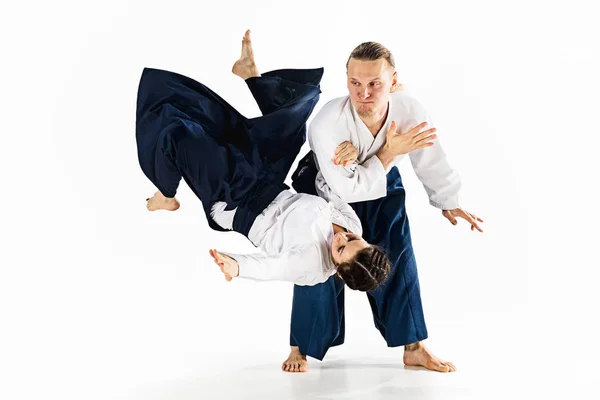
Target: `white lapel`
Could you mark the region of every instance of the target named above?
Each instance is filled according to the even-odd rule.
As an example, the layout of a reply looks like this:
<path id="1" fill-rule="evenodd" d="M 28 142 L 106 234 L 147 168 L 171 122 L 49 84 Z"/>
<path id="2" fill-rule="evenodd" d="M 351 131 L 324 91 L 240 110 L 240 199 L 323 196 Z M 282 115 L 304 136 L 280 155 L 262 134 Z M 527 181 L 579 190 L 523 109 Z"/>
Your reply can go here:
<path id="1" fill-rule="evenodd" d="M 386 139 L 386 135 L 390 127 L 392 121 L 393 111 L 393 104 L 392 97 L 390 94 L 388 102 L 388 110 L 386 118 L 384 123 L 382 127 L 374 138 L 371 148 L 369 148 L 369 153 L 373 149 L 376 153 L 385 143 Z"/>

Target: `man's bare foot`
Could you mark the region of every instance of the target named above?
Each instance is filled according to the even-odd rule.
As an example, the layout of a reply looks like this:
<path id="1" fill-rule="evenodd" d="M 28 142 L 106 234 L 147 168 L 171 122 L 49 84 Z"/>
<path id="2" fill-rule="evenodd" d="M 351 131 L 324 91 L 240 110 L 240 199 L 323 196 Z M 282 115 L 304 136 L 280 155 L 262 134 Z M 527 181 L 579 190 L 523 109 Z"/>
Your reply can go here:
<path id="1" fill-rule="evenodd" d="M 301 354 L 297 346 L 291 346 L 291 351 L 289 357 L 283 362 L 282 366 L 282 370 L 288 372 L 304 372 L 308 371 L 308 364 L 306 358 L 306 356 Z"/>
<path id="2" fill-rule="evenodd" d="M 174 198 L 167 198 L 159 191 L 157 191 L 152 198 L 147 199 L 147 208 L 149 211 L 164 210 L 175 211 L 180 207 L 180 203 Z"/>
<path id="3" fill-rule="evenodd" d="M 403 359 L 405 365 L 414 366 L 422 366 L 428 369 L 440 372 L 454 372 L 457 368 L 450 362 L 444 361 L 436 357 L 420 342 L 418 342 L 405 346 L 405 349 Z"/>
<path id="4" fill-rule="evenodd" d="M 242 41 L 242 46 L 241 55 L 240 59 L 235 62 L 233 66 L 232 71 L 234 74 L 239 76 L 245 80 L 251 77 L 259 77 L 260 75 L 255 63 L 254 58 L 251 42 L 250 35 L 250 30 L 247 30 L 244 37 Z"/>

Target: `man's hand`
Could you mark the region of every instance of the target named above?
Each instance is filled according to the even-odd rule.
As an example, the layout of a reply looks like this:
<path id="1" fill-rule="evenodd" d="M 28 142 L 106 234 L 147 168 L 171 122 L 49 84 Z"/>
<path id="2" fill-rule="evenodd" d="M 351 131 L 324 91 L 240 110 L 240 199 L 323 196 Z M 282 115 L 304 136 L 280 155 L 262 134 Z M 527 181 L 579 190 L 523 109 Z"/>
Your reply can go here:
<path id="1" fill-rule="evenodd" d="M 458 221 L 457 222 L 456 216 L 464 219 L 471 224 L 471 230 L 477 229 L 478 231 L 483 232 L 483 231 L 476 222 L 484 222 L 483 220 L 473 214 L 466 211 L 461 208 L 457 208 L 452 210 L 443 210 L 442 214 L 454 225 L 457 225 Z"/>
<path id="2" fill-rule="evenodd" d="M 233 277 L 237 277 L 239 274 L 239 263 L 234 259 L 213 249 L 208 252 L 213 258 L 215 262 L 219 266 L 221 270 L 224 274 L 227 281 L 231 281 Z"/>
<path id="3" fill-rule="evenodd" d="M 343 141 L 336 149 L 332 161 L 337 165 L 341 165 L 345 166 L 350 163 L 352 163 L 356 161 L 358 157 L 358 151 L 350 141 Z"/>
<path id="4" fill-rule="evenodd" d="M 423 131 L 421 130 L 427 125 L 426 121 L 422 123 L 405 133 L 396 133 L 397 126 L 394 120 L 386 134 L 386 142 L 379 150 L 376 154 L 385 169 L 387 169 L 397 156 L 401 154 L 405 154 L 413 151 L 432 146 L 434 144 L 432 140 L 438 137 L 434 133 L 437 128 L 433 128 Z"/>
<path id="5" fill-rule="evenodd" d="M 395 156 L 408 153 L 413 151 L 432 146 L 434 143 L 431 141 L 438 137 L 433 133 L 436 132 L 436 128 L 431 128 L 426 130 L 422 130 L 427 126 L 427 122 L 421 123 L 405 133 L 396 133 L 397 126 L 394 120 L 389 130 L 386 135 L 386 143 L 384 146 Z"/>

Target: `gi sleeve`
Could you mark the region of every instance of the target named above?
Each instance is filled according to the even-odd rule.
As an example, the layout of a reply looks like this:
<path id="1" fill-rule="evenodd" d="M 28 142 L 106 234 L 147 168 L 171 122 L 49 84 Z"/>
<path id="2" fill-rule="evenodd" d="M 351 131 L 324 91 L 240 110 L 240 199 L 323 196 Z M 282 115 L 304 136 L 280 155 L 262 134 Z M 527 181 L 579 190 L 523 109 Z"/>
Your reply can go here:
<path id="1" fill-rule="evenodd" d="M 363 232 L 361 222 L 359 218 L 354 210 L 349 204 L 341 202 L 332 201 L 329 203 L 331 208 L 333 208 L 332 213 L 332 222 L 343 227 L 347 229 L 351 232 L 362 236 Z"/>
<path id="2" fill-rule="evenodd" d="M 302 285 L 312 278 L 314 278 L 307 275 L 313 266 L 317 267 L 321 265 L 321 259 L 320 254 L 316 245 L 310 245 L 308 246 L 298 247 L 291 250 L 274 255 L 270 255 L 262 252 L 240 255 L 226 252 L 221 252 L 235 259 L 239 264 L 239 273 L 238 277 L 259 281 L 287 281 Z"/>
<path id="3" fill-rule="evenodd" d="M 374 156 L 359 165 L 355 163 L 346 167 L 333 164 L 334 151 L 342 141 L 336 143 L 334 132 L 326 128 L 327 124 L 313 121 L 308 130 L 309 144 L 316 157 L 319 169 L 327 185 L 343 202 L 350 203 L 371 200 L 383 197 L 387 194 L 386 172 L 379 158 Z"/>
<path id="4" fill-rule="evenodd" d="M 452 168 L 443 149 L 439 140 L 439 132 L 438 137 L 433 141 L 435 145 L 408 153 L 413 168 L 418 178 L 421 182 L 429 198 L 430 204 L 435 207 L 444 210 L 459 208 L 459 192 L 461 185 L 461 180 L 457 171 Z M 431 117 L 426 113 L 422 107 L 419 107 L 417 113 L 418 119 L 408 121 L 406 128 L 410 129 L 419 123 L 424 122 L 428 122 L 427 129 L 435 126 L 432 122 Z"/>

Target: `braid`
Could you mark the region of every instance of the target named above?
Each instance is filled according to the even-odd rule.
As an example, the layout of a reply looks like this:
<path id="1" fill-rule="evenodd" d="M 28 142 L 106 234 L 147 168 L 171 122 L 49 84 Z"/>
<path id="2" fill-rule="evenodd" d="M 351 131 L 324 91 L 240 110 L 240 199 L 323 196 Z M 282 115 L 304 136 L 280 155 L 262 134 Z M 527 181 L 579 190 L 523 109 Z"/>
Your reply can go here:
<path id="1" fill-rule="evenodd" d="M 391 267 L 391 263 L 385 253 L 384 249 L 378 246 L 370 246 L 359 251 L 353 260 L 349 262 L 341 263 L 338 267 L 338 272 L 346 284 L 350 289 L 362 291 L 368 291 L 373 290 L 387 279 L 389 275 Z"/>

